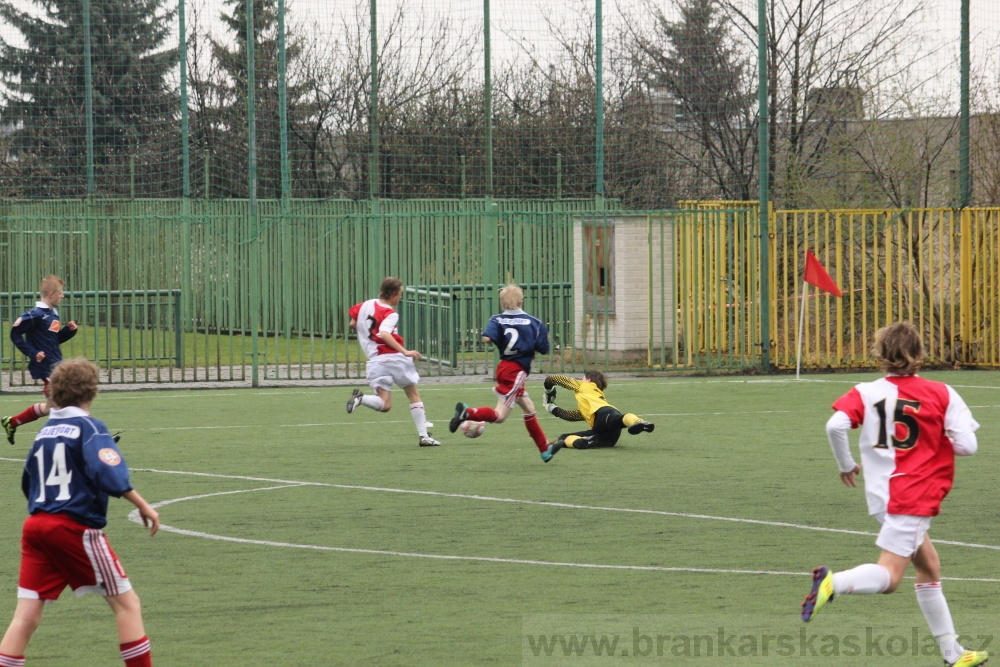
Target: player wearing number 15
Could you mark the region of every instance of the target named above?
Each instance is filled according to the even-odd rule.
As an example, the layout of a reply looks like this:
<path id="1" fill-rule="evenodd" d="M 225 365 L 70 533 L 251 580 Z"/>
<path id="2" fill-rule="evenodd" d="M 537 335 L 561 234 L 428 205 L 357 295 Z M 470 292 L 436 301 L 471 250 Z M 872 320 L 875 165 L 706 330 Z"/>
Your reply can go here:
<path id="1" fill-rule="evenodd" d="M 822 566 L 814 569 L 812 589 L 802 604 L 802 621 L 808 621 L 838 595 L 890 593 L 896 590 L 911 562 L 916 570 L 916 598 L 947 665 L 969 667 L 985 663 L 989 654 L 960 646 L 942 586 L 939 556 L 928 534 L 931 518 L 936 516 L 953 483 L 956 455 L 971 455 L 977 451 L 976 422 L 963 399 L 950 386 L 916 376 L 925 352 L 918 330 L 911 323 L 899 322 L 878 331 L 873 352 L 887 374 L 883 379 L 857 385 L 833 404 L 834 413 L 825 428 L 845 486 L 856 487 L 856 476 L 861 470 L 851 455 L 847 432 L 860 426 L 859 447 L 864 468 L 865 490 L 869 512 L 882 525 L 875 543 L 882 551 L 877 561 L 834 573 Z"/>
<path id="2" fill-rule="evenodd" d="M 128 468 L 106 426 L 87 412 L 97 393 L 98 368 L 85 359 L 74 359 L 62 362 L 52 374 L 50 398 L 53 406 L 48 423 L 39 431 L 25 463 L 22 481 L 30 515 L 23 525 L 21 549 L 22 555 L 18 586 L 18 600 L 13 619 L 0 644 L 0 667 L 23 667 L 26 647 L 41 620 L 45 603 L 56 600 L 67 585 L 78 595 L 95 592 L 105 597 L 114 614 L 117 624 L 121 658 L 127 667 L 144 667 L 152 665 L 149 641 L 145 633 L 139 597 L 101 529 L 105 526 L 109 496 L 123 497 L 135 505 L 145 525 L 155 534 L 159 526 L 158 513 L 131 487 Z"/>
<path id="3" fill-rule="evenodd" d="M 463 403 L 458 404 L 448 428 L 453 434 L 463 421 L 470 420 L 497 423 L 504 422 L 516 403 L 522 409 L 525 426 L 540 453 L 544 453 L 548 446 L 545 434 L 537 418 L 536 410 L 524 387 L 530 372 L 532 362 L 536 353 L 547 354 L 550 349 L 547 328 L 543 322 L 523 310 L 524 296 L 522 289 L 516 285 L 507 285 L 500 291 L 499 298 L 503 312 L 491 317 L 482 333 L 483 342 L 495 344 L 499 352 L 500 360 L 495 371 L 496 386 L 494 392 L 498 398 L 496 408 L 483 407 L 471 409 Z"/>

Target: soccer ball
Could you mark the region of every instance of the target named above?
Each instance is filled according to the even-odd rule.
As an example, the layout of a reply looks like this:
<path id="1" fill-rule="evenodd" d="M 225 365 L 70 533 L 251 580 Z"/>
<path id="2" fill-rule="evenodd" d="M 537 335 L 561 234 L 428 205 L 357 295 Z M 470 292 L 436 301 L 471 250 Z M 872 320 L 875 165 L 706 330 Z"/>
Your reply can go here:
<path id="1" fill-rule="evenodd" d="M 477 438 L 485 431 L 485 422 L 479 421 L 466 420 L 460 424 L 459 429 L 463 435 L 469 438 Z"/>

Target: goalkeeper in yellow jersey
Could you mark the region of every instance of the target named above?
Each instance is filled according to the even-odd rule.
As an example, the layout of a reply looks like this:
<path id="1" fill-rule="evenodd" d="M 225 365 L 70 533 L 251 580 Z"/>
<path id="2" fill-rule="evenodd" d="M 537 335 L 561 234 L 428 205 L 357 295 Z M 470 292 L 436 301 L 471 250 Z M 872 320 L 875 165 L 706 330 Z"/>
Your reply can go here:
<path id="1" fill-rule="evenodd" d="M 550 375 L 544 380 L 545 395 L 544 404 L 547 411 L 555 416 L 568 421 L 584 421 L 590 426 L 589 430 L 560 435 L 556 441 L 550 444 L 541 456 L 546 463 L 563 447 L 582 449 L 602 447 L 615 447 L 624 427 L 633 435 L 654 430 L 654 424 L 644 420 L 632 413 L 623 413 L 606 401 L 603 391 L 607 386 L 607 380 L 601 371 L 591 370 L 585 372 L 582 381 L 559 375 Z M 575 391 L 577 410 L 569 410 L 555 406 L 556 385 Z"/>

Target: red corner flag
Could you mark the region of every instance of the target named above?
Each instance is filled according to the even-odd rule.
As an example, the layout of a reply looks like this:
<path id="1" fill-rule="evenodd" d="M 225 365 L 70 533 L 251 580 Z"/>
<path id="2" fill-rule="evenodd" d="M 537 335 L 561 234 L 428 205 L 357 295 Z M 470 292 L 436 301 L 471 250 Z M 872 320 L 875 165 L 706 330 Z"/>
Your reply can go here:
<path id="1" fill-rule="evenodd" d="M 803 280 L 808 283 L 816 287 L 837 297 L 842 297 L 842 292 L 833 279 L 811 251 L 807 249 L 805 269 Z"/>

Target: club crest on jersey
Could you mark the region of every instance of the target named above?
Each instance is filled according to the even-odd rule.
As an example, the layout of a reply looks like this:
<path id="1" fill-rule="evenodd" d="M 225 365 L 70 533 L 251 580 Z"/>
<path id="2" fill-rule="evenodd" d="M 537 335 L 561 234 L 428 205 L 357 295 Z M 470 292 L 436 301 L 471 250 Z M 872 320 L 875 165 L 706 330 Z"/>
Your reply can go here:
<path id="1" fill-rule="evenodd" d="M 104 448 L 99 451 L 98 455 L 101 461 L 111 466 L 116 466 L 120 464 L 122 459 L 119 453 L 115 450 L 111 448 Z"/>
<path id="2" fill-rule="evenodd" d="M 23 318 L 19 316 L 13 324 L 13 327 L 17 327 L 21 325 Z"/>
<path id="3" fill-rule="evenodd" d="M 55 332 L 59 332 L 60 330 L 60 324 L 59 320 L 53 320 L 49 327 L 49 331 Z"/>

